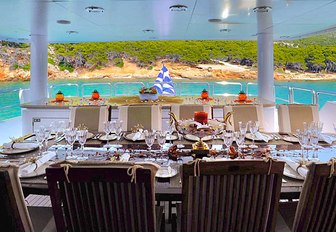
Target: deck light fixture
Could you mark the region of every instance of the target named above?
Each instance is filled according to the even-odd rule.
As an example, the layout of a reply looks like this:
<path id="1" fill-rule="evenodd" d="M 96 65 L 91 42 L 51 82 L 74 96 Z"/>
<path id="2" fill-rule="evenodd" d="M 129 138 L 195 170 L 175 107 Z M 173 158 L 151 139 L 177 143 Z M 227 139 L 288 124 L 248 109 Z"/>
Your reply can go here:
<path id="1" fill-rule="evenodd" d="M 185 5 L 175 4 L 177 5 L 173 5 L 169 7 L 170 11 L 178 12 L 182 12 L 187 11 L 188 7 Z"/>
<path id="2" fill-rule="evenodd" d="M 154 30 L 152 29 L 146 29 L 142 30 L 144 33 L 154 33 Z"/>
<path id="3" fill-rule="evenodd" d="M 72 30 L 67 31 L 65 32 L 70 35 L 73 34 L 78 34 L 78 31 Z"/>
<path id="4" fill-rule="evenodd" d="M 272 7 L 268 6 L 261 6 L 253 8 L 253 11 L 256 12 L 263 13 L 267 13 L 271 11 L 272 9 Z"/>
<path id="5" fill-rule="evenodd" d="M 90 7 L 86 7 L 85 10 L 90 13 L 102 13 L 104 12 L 104 8 L 96 6 L 88 6 Z"/>
<path id="6" fill-rule="evenodd" d="M 68 25 L 66 24 L 71 24 L 71 21 L 67 20 L 64 20 L 63 19 L 55 21 L 59 24 Z"/>

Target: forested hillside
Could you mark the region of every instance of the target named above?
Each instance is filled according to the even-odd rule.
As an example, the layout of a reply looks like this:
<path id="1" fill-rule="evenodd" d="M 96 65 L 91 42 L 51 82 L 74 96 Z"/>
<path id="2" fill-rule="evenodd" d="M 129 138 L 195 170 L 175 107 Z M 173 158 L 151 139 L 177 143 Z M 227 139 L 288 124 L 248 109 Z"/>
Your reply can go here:
<path id="1" fill-rule="evenodd" d="M 202 63 L 211 63 L 215 60 L 221 60 L 236 64 L 251 66 L 257 66 L 257 45 L 256 41 L 145 41 L 147 42 L 140 41 L 136 42 L 119 42 L 97 43 L 59 44 L 53 44 L 49 45 L 49 63 L 53 65 L 58 66 L 60 70 L 65 70 L 72 71 L 78 68 L 86 68 L 92 70 L 113 64 L 119 67 L 123 66 L 125 60 L 130 61 L 140 67 L 145 67 L 151 69 L 153 64 L 158 60 L 165 59 L 174 62 L 181 62 L 190 65 L 194 65 Z M 279 70 L 286 69 L 299 71 L 318 72 L 336 72 L 336 46 L 335 33 L 316 36 L 308 38 L 291 41 L 274 42 L 274 64 Z M 29 70 L 29 47 L 25 44 L 19 44 L 3 42 L 0 57 L 3 62 L 11 65 L 11 69 L 22 69 Z M 9 55 L 7 48 L 15 48 L 16 59 L 11 58 L 13 54 Z"/>

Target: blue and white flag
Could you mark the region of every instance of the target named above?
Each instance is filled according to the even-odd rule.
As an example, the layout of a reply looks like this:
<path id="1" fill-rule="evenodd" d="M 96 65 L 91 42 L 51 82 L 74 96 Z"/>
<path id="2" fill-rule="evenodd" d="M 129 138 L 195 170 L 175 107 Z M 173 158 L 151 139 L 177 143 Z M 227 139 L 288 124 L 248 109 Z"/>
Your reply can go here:
<path id="1" fill-rule="evenodd" d="M 171 77 L 170 77 L 168 69 L 163 65 L 162 69 L 161 69 L 155 82 L 154 86 L 157 90 L 159 94 L 166 95 L 175 95 L 175 91 L 174 84 L 172 81 Z"/>

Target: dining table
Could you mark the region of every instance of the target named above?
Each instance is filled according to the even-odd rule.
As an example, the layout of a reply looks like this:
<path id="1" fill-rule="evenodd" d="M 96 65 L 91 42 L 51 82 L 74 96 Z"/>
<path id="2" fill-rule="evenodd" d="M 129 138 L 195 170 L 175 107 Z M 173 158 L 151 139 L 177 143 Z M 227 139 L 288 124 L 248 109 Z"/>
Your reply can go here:
<path id="1" fill-rule="evenodd" d="M 149 151 L 144 140 L 141 139 L 134 141 L 127 136 L 129 133 L 123 132 L 123 136 L 118 140 L 113 138 L 109 143 L 109 148 L 103 146 L 107 143 L 106 139 L 102 139 L 104 134 L 96 134 L 86 141 L 84 150 L 80 150 L 80 145 L 76 142 L 74 145 L 74 155 L 69 155 L 70 149 L 62 137 L 57 139 L 53 138 L 48 141 L 47 146 L 47 151 L 42 152 L 42 155 L 51 152 L 55 152 L 56 156 L 46 162 L 42 171 L 33 175 L 24 176 L 20 178 L 21 184 L 23 189 L 24 195 L 35 194 L 48 195 L 48 188 L 44 170 L 50 164 L 70 158 L 78 160 L 108 160 L 116 162 L 125 154 L 129 154 L 127 161 L 134 162 L 141 162 L 145 161 L 158 163 L 163 168 L 169 170 L 168 174 L 156 177 L 155 192 L 157 201 L 182 201 L 182 184 L 180 175 L 182 164 L 194 160 L 192 145 L 196 139 L 181 135 L 171 136 L 172 140 L 167 140 L 163 150 L 158 144 L 154 144 Z M 302 156 L 301 146 L 294 140 L 287 139 L 283 140 L 284 136 L 276 133 L 267 133 L 270 138 L 268 142 L 258 140 L 254 143 L 259 147 L 255 150 L 249 149 L 244 149 L 245 156 L 239 156 L 235 159 L 262 159 L 266 156 L 271 156 L 275 159 L 283 160 L 287 159 L 300 160 Z M 289 200 L 298 199 L 305 179 L 285 168 L 282 183 L 280 198 Z M 208 143 L 210 148 L 210 155 L 205 155 L 204 159 L 215 161 L 233 160 L 228 157 L 226 149 L 221 136 L 213 136 L 205 142 Z M 0 163 L 12 163 L 20 165 L 25 165 L 41 155 L 41 151 L 37 149 L 18 154 L 3 154 L 3 148 L 0 152 Z M 328 162 L 329 159 L 336 156 L 336 148 L 327 143 L 320 141 L 315 158 L 310 160 L 310 162 Z M 178 157 L 169 156 L 168 149 L 175 145 L 178 151 Z M 311 158 L 312 150 L 303 150 L 305 158 L 308 153 Z M 250 140 L 246 139 L 245 143 L 247 147 L 251 144 Z M 34 136 L 25 136 L 30 142 Z M 237 149 L 236 145 L 234 144 L 235 149 Z"/>

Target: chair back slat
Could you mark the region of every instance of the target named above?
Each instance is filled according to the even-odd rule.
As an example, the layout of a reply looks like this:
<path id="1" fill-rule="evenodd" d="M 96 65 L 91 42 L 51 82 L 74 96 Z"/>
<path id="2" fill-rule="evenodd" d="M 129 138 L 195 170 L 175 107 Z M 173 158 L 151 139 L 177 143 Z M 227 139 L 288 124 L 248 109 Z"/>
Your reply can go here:
<path id="1" fill-rule="evenodd" d="M 28 213 L 21 186 L 18 176 L 18 167 L 14 165 L 6 164 L 0 166 L 0 230 L 3 231 L 29 232 L 34 231 L 30 217 Z"/>
<path id="2" fill-rule="evenodd" d="M 326 164 L 312 164 L 308 166 L 309 170 L 301 194 L 295 217 L 292 231 L 336 231 L 336 172 L 330 178 L 330 166 Z"/>
<path id="3" fill-rule="evenodd" d="M 274 231 L 275 225 L 275 218 L 278 206 L 280 195 L 281 181 L 284 163 L 273 161 L 272 165 L 263 161 L 220 161 L 216 162 L 200 162 L 200 176 L 194 175 L 194 165 L 183 165 L 183 190 L 182 213 L 182 231 L 240 231 Z"/>
<path id="4" fill-rule="evenodd" d="M 70 168 L 68 174 L 66 175 L 63 167 L 54 167 L 48 168 L 46 172 L 55 219 L 58 231 L 123 231 L 127 232 L 138 231 L 140 232 L 155 231 L 155 224 L 153 184 L 151 171 L 147 169 L 136 169 L 136 182 L 131 182 L 131 178 L 127 173 L 127 168 L 120 168 L 102 167 L 98 168 L 90 167 L 81 167 L 79 166 Z M 70 182 L 66 181 L 68 177 Z"/>

